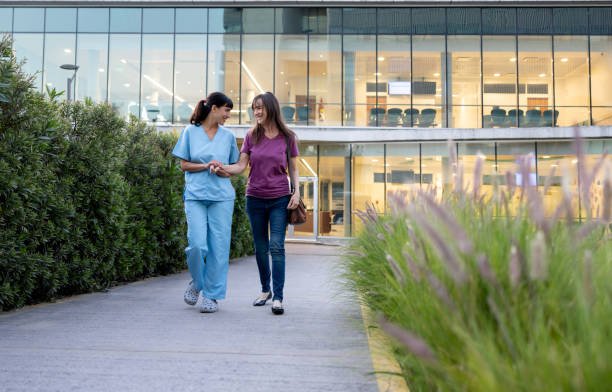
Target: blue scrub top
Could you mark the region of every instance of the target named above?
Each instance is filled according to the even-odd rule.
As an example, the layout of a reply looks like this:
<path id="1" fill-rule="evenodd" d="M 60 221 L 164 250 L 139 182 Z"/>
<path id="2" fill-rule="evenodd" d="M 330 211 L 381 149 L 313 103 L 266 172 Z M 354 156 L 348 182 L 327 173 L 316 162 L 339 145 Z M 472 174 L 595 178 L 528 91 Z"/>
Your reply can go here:
<path id="1" fill-rule="evenodd" d="M 221 126 L 211 141 L 202 126 L 189 125 L 182 132 L 172 152 L 175 157 L 194 163 L 207 163 L 214 159 L 225 164 L 232 164 L 238 161 L 239 153 L 235 137 L 232 132 Z M 220 177 L 206 170 L 198 172 L 185 172 L 185 185 L 184 200 L 226 201 L 235 199 L 235 191 L 232 186 L 229 178 Z"/>

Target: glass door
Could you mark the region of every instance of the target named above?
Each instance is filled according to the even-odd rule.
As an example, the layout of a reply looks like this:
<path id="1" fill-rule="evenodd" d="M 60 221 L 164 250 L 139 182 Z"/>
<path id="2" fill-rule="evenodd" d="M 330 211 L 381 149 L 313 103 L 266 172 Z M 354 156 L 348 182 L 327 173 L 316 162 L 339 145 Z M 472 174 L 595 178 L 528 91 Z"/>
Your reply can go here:
<path id="1" fill-rule="evenodd" d="M 299 176 L 299 187 L 302 198 L 306 206 L 307 214 L 307 220 L 304 224 L 298 225 L 288 225 L 287 239 L 312 240 L 317 240 L 318 235 L 319 219 L 318 192 L 318 177 L 312 176 Z"/>

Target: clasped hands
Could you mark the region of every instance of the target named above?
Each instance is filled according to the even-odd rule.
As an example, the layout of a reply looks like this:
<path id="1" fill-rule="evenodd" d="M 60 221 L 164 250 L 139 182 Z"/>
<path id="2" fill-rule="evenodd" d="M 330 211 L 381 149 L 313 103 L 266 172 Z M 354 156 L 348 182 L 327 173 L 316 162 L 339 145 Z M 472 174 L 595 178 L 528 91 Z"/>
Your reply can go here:
<path id="1" fill-rule="evenodd" d="M 211 174 L 215 174 L 221 177 L 229 177 L 232 175 L 223 169 L 223 164 L 217 160 L 213 160 L 208 163 L 208 169 Z"/>

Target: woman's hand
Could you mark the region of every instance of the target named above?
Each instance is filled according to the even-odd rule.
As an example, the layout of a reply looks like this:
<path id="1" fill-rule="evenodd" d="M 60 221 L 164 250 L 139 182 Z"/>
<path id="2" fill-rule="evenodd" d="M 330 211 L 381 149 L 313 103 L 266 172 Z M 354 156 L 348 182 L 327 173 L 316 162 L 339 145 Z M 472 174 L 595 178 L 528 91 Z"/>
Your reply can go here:
<path id="1" fill-rule="evenodd" d="M 295 191 L 291 197 L 289 202 L 287 208 L 291 210 L 297 208 L 299 204 L 300 197 L 300 193 L 297 191 Z"/>
<path id="2" fill-rule="evenodd" d="M 217 166 L 215 167 L 211 167 L 211 173 L 213 173 L 220 177 L 229 177 L 232 175 L 224 169 L 223 166 Z"/>

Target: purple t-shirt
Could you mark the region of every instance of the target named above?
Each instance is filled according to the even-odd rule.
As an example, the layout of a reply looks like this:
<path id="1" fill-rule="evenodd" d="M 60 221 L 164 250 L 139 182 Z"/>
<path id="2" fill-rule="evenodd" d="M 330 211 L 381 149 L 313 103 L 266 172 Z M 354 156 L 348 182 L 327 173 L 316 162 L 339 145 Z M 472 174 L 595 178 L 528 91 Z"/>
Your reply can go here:
<path id="1" fill-rule="evenodd" d="M 285 136 L 281 133 L 273 139 L 263 136 L 257 144 L 253 144 L 253 139 L 252 132 L 248 132 L 245 138 L 240 152 L 249 154 L 250 169 L 246 195 L 268 199 L 284 196 L 290 194 L 289 182 L 287 172 L 286 141 Z M 296 157 L 299 153 L 295 138 L 289 141 L 290 145 L 290 157 Z"/>

